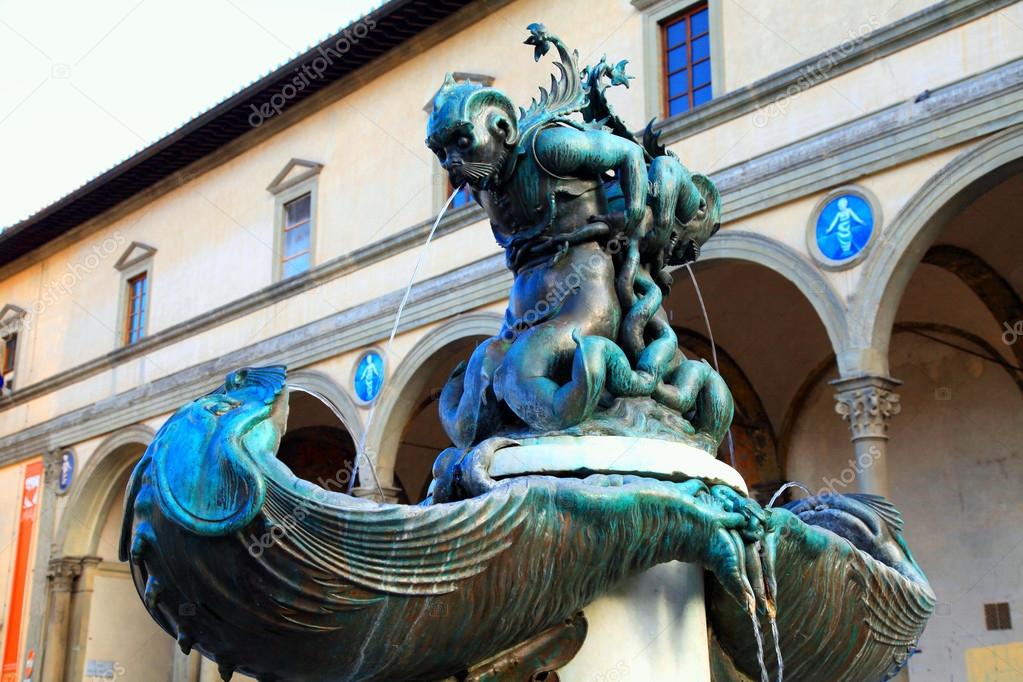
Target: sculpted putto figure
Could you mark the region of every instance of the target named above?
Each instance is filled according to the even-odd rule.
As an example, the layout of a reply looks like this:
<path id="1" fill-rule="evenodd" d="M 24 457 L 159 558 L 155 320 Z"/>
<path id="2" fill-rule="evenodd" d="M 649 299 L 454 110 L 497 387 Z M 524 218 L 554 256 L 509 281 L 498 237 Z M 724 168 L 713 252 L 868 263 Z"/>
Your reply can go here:
<path id="1" fill-rule="evenodd" d="M 224 680 L 237 671 L 265 680 L 396 682 L 419 680 L 535 680 L 564 667 L 582 648 L 588 625 L 580 611 L 632 577 L 669 560 L 699 564 L 706 572 L 708 645 L 715 682 L 769 678 L 762 655 L 753 644 L 752 623 L 773 632 L 776 668 L 790 681 L 890 679 L 912 654 L 936 599 L 906 546 L 899 512 L 879 496 L 821 493 L 781 509 L 761 506 L 746 495 L 738 473 L 685 445 L 716 451 L 733 415 L 728 389 L 706 363 L 684 358 L 660 302 L 671 281 L 665 267 L 690 262 L 718 226 L 719 198 L 708 179 L 692 174 L 648 132 L 638 142 L 607 105 L 604 88 L 627 83 L 623 64 L 600 63 L 581 72 L 561 42 L 534 23 L 529 32 L 538 58 L 555 45 L 562 78 L 519 116 L 499 91 L 448 79 L 437 96 L 428 140 L 457 184 L 468 183 L 488 213 L 515 277 L 504 328 L 455 373 L 442 393 L 442 419 L 456 445 L 438 454 L 427 500 L 415 505 L 378 502 L 327 489 L 295 475 L 278 456 L 291 405 L 285 366 L 248 367 L 230 373 L 220 388 L 183 406 L 161 426 L 129 480 L 119 551 L 150 614 L 188 653 L 193 646 L 216 663 Z M 619 438 L 574 438 L 574 434 L 634 435 L 639 457 L 620 467 L 601 459 Z M 658 451 L 681 454 L 667 469 L 649 465 Z"/>
<path id="2" fill-rule="evenodd" d="M 502 331 L 479 346 L 468 363 L 455 370 L 441 396 L 442 421 L 456 446 L 467 447 L 495 434 L 567 432 L 621 433 L 624 420 L 629 434 L 685 439 L 713 452 L 731 421 L 732 401 L 723 381 L 705 362 L 686 360 L 660 303 L 672 280 L 665 267 L 695 260 L 703 243 L 718 229 L 719 197 L 710 180 L 690 173 L 673 154 L 660 146 L 649 128 L 640 143 L 604 99 L 607 85 L 628 85 L 624 61 L 613 66 L 602 59 L 597 65 L 580 71 L 574 55 L 539 23 L 529 27 L 537 61 L 553 45 L 558 50 L 560 77 L 527 109 L 516 113 L 511 101 L 497 89 L 447 78 L 435 98 L 426 140 L 456 186 L 467 184 L 487 214 L 515 278 Z"/>

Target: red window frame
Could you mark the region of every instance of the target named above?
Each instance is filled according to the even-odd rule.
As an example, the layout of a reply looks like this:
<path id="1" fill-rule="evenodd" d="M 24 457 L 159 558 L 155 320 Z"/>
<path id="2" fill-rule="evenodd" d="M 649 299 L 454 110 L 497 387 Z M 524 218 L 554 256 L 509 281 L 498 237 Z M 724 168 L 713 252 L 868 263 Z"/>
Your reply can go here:
<path id="1" fill-rule="evenodd" d="M 710 23 L 708 3 L 704 2 L 692 6 L 662 21 L 660 25 L 661 41 L 663 101 L 663 112 L 665 117 L 687 112 L 712 98 L 696 103 L 695 98 L 696 91 L 712 87 L 713 80 L 712 75 L 706 83 L 702 83 L 697 87 L 694 83 L 694 69 L 704 63 L 711 64 L 711 55 L 709 45 L 706 56 L 693 63 L 693 41 L 706 36 L 709 43 Z M 684 45 L 685 59 L 681 68 L 670 70 L 669 51 Z M 707 22 L 706 30 L 694 34 L 693 17 L 702 12 L 707 12 Z M 672 77 L 685 71 L 685 89 L 674 92 L 670 89 Z M 682 24 L 683 40 L 669 43 L 669 30 Z M 671 114 L 672 102 L 685 98 L 685 108 L 675 114 Z"/>
<path id="2" fill-rule="evenodd" d="M 17 332 L 11 332 L 9 335 L 0 339 L 0 353 L 2 353 L 2 362 L 0 362 L 0 374 L 6 376 L 14 371 L 15 360 L 18 337 Z"/>

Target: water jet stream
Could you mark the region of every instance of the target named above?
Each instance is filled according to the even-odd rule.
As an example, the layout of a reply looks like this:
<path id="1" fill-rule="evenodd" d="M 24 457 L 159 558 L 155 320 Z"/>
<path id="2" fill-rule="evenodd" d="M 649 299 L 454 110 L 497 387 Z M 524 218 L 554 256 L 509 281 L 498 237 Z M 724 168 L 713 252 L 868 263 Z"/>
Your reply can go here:
<path id="1" fill-rule="evenodd" d="M 684 264 L 688 272 L 696 293 L 702 312 L 710 343 L 713 363 L 715 371 L 720 375 L 720 371 L 713 333 L 709 318 L 700 287 L 696 279 L 690 263 Z M 730 425 L 727 434 L 727 441 L 729 453 L 730 464 L 734 470 L 736 467 L 734 448 L 734 443 Z"/>
<path id="2" fill-rule="evenodd" d="M 720 375 L 720 370 L 713 333 L 702 293 L 690 263 L 686 263 L 685 267 L 690 277 L 701 308 L 711 347 L 712 359 L 715 371 Z M 754 612 L 751 616 L 758 652 L 758 661 L 760 665 L 762 682 L 769 682 L 769 678 L 764 660 L 763 637 L 759 622 Z M 783 682 L 783 663 L 776 621 L 773 615 L 770 619 L 778 668 L 777 682 Z M 734 443 L 730 425 L 727 434 L 727 441 L 731 466 L 735 469 L 735 463 Z M 805 487 L 797 483 L 786 483 L 775 495 L 767 506 L 771 507 L 780 493 L 784 491 L 787 487 L 798 486 L 809 492 Z"/>
<path id="3" fill-rule="evenodd" d="M 464 184 L 454 188 L 438 215 L 420 252 L 401 301 L 398 307 L 395 318 L 385 349 L 385 356 L 389 356 L 393 342 L 400 323 L 401 316 L 411 294 L 411 290 L 439 224 L 455 197 L 463 189 Z M 380 502 L 385 502 L 374 462 L 365 452 L 366 439 L 372 424 L 377 404 L 374 400 L 367 417 L 367 421 L 359 443 L 351 477 L 349 481 L 347 493 L 351 494 L 356 479 L 358 475 L 360 457 L 369 463 L 376 486 L 381 498 Z"/>
<path id="4" fill-rule="evenodd" d="M 782 485 L 772 496 L 766 508 L 771 508 L 777 500 L 784 492 L 786 490 L 793 487 L 797 487 L 804 491 L 808 496 L 812 497 L 813 493 L 804 485 L 798 482 L 791 481 Z"/>

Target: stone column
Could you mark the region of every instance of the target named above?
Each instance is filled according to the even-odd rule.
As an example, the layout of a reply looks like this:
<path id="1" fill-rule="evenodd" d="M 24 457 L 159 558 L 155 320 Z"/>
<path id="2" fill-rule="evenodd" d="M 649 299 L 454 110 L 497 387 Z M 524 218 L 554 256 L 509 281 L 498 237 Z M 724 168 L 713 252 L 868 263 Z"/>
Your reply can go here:
<path id="1" fill-rule="evenodd" d="M 88 643 L 88 632 L 95 576 L 102 558 L 94 556 L 79 557 L 81 571 L 72 591 L 70 615 L 70 625 L 68 637 L 66 671 L 68 680 L 81 680 L 84 675 L 86 647 Z"/>
<path id="2" fill-rule="evenodd" d="M 172 682 L 200 682 L 202 658 L 198 651 L 194 650 L 187 655 L 182 653 L 175 641 L 170 644 L 173 648 L 172 671 L 171 678 Z"/>
<path id="3" fill-rule="evenodd" d="M 893 391 L 901 382 L 890 377 L 866 375 L 835 380 L 831 384 L 838 390 L 835 395 L 836 411 L 849 425 L 855 453 L 854 469 L 859 491 L 885 496 L 889 495 L 886 452 L 889 419 L 900 412 L 899 396 Z"/>
<path id="4" fill-rule="evenodd" d="M 75 582 L 81 573 L 82 567 L 80 558 L 61 558 L 50 561 L 47 573 L 49 587 L 49 610 L 44 647 L 42 654 L 42 667 L 40 679 L 44 682 L 63 682 L 66 662 L 71 610 L 71 595 Z"/>
<path id="5" fill-rule="evenodd" d="M 37 535 L 34 566 L 38 567 L 49 566 L 51 558 L 55 552 L 54 541 L 57 496 L 56 492 L 60 474 L 61 448 L 48 451 L 44 457 L 43 491 L 37 518 Z M 37 663 L 41 663 L 43 655 L 42 649 L 49 640 L 43 640 L 43 635 L 47 626 L 47 605 L 51 580 L 50 571 L 33 570 L 29 612 L 29 624 L 26 639 L 26 651 L 35 650 Z M 37 682 L 42 679 L 42 665 L 37 664 L 32 679 Z"/>

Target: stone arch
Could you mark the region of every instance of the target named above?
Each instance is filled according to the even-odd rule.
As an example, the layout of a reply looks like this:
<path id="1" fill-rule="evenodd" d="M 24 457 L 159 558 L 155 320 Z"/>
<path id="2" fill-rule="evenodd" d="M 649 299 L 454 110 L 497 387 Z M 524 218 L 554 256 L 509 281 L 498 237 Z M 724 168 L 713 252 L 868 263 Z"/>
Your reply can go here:
<path id="1" fill-rule="evenodd" d="M 71 493 L 62 515 L 56 538 L 57 556 L 86 556 L 94 554 L 109 506 L 118 494 L 117 485 L 134 465 L 156 434 L 149 426 L 137 424 L 122 429 L 112 434 L 100 444 L 82 469 L 79 482 Z"/>
<path id="2" fill-rule="evenodd" d="M 760 493 L 767 491 L 766 501 L 779 484 L 781 472 L 777 454 L 777 440 L 769 417 L 762 400 L 754 385 L 741 366 L 723 347 L 717 344 L 716 349 L 720 372 L 733 396 L 735 408 L 730 435 L 734 442 L 725 441 L 719 450 L 718 457 L 738 469 L 754 495 L 760 497 Z M 679 345 L 689 357 L 713 358 L 709 337 L 690 329 L 675 327 Z M 736 462 L 730 461 L 735 453 L 748 453 L 748 458 Z M 729 452 L 730 446 L 735 452 Z"/>
<path id="3" fill-rule="evenodd" d="M 845 347 L 848 336 L 847 329 L 846 309 L 839 296 L 826 277 L 813 263 L 810 259 L 784 244 L 767 236 L 747 231 L 723 229 L 709 241 L 702 251 L 700 260 L 731 259 L 752 262 L 763 266 L 787 279 L 797 288 L 812 306 L 825 329 L 832 346 L 838 355 Z"/>
<path id="4" fill-rule="evenodd" d="M 362 436 L 363 429 L 359 411 L 353 398 L 326 373 L 311 369 L 291 371 L 288 376 L 289 408 L 285 430 L 275 455 L 296 477 L 332 491 L 342 491 L 348 488 L 354 466 L 357 444 Z"/>
<path id="5" fill-rule="evenodd" d="M 1023 125 L 1017 125 L 993 136 L 960 154 L 924 183 L 921 189 L 911 198 L 882 235 L 885 248 L 875 248 L 867 259 L 861 276 L 862 288 L 850 312 L 849 323 L 851 349 L 865 366 L 853 368 L 839 356 L 840 370 L 855 369 L 861 373 L 888 374 L 888 349 L 897 310 L 907 285 L 924 255 L 950 219 L 963 208 L 1002 181 L 1023 169 Z"/>
<path id="6" fill-rule="evenodd" d="M 363 436 L 363 425 L 358 406 L 349 393 L 328 375 L 317 370 L 305 369 L 288 372 L 288 386 L 296 387 L 309 393 L 324 402 L 336 408 L 339 418 L 354 440 L 358 442 Z"/>
<path id="7" fill-rule="evenodd" d="M 499 333 L 504 317 L 496 312 L 478 312 L 458 316 L 428 333 L 409 351 L 395 371 L 388 379 L 377 401 L 371 423 L 367 425 L 366 452 L 374 461 L 383 485 L 388 486 L 393 485 L 393 473 L 403 428 L 416 405 L 416 399 L 421 392 L 441 351 L 452 344 L 468 338 L 481 336 L 489 337 Z"/>
<path id="8" fill-rule="evenodd" d="M 942 244 L 933 246 L 925 253 L 922 262 L 942 268 L 960 279 L 988 309 L 995 320 L 1023 320 L 1023 300 L 1008 281 L 993 267 L 986 261 L 971 251 L 954 245 Z M 1014 353 L 1018 365 L 1023 365 L 1023 344 L 1014 344 L 1009 347 Z"/>

